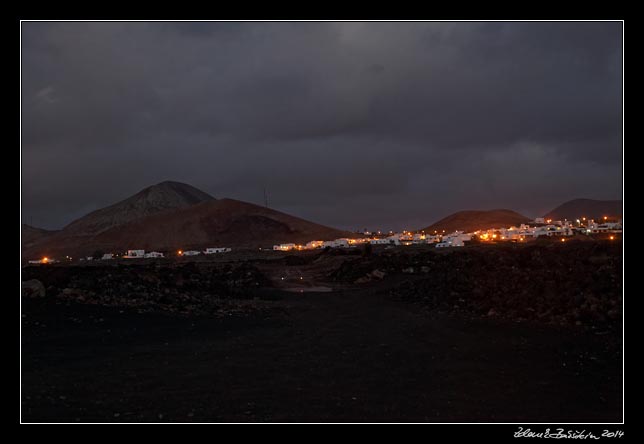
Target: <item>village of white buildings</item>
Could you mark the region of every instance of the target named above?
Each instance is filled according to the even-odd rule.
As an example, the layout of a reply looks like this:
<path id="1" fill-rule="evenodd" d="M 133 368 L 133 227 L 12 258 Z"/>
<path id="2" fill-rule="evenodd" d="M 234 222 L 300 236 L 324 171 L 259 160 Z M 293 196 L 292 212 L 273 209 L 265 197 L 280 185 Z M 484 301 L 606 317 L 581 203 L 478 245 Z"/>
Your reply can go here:
<path id="1" fill-rule="evenodd" d="M 304 244 L 286 243 L 274 245 L 272 251 L 298 251 L 331 248 L 353 248 L 363 244 L 394 246 L 405 246 L 423 244 L 432 244 L 437 248 L 445 248 L 464 247 L 466 242 L 476 239 L 482 242 L 498 243 L 503 242 L 525 242 L 542 237 L 557 237 L 563 242 L 576 234 L 587 235 L 606 234 L 608 239 L 614 240 L 616 234 L 622 234 L 622 219 L 611 221 L 605 216 L 600 222 L 582 217 L 574 221 L 537 218 L 531 223 L 518 226 L 495 228 L 470 232 L 456 231 L 449 233 L 434 231 L 432 233 L 404 231 L 395 233 L 391 231 L 387 233 L 364 231 L 359 238 L 341 238 L 327 241 L 312 240 Z M 150 252 L 140 249 L 134 249 L 124 254 L 106 253 L 99 257 L 82 257 L 78 261 L 109 260 L 120 258 L 126 259 L 165 258 L 164 253 L 155 251 Z M 228 247 L 213 247 L 202 250 L 178 250 L 175 255 L 183 257 L 228 253 L 232 249 Z M 61 262 L 52 258 L 45 257 L 38 260 L 29 260 L 30 264 L 43 264 Z M 71 261 L 72 257 L 66 256 L 65 260 Z"/>
<path id="2" fill-rule="evenodd" d="M 572 221 L 555 221 L 538 218 L 531 224 L 522 224 L 518 227 L 514 226 L 507 228 L 495 228 L 467 233 L 460 231 L 456 231 L 446 234 L 444 229 L 441 233 L 435 231 L 431 233 L 405 231 L 398 233 L 389 232 L 386 236 L 379 232 L 373 233 L 366 231 L 362 234 L 366 237 L 354 238 L 342 238 L 329 241 L 311 241 L 303 245 L 291 243 L 273 245 L 273 251 L 307 250 L 319 248 L 349 248 L 356 245 L 368 243 L 372 245 L 392 245 L 434 244 L 436 248 L 463 247 L 467 241 L 475 239 L 485 242 L 520 242 L 541 237 L 559 237 L 563 242 L 567 238 L 577 233 L 587 235 L 601 233 L 622 233 L 622 221 L 607 222 L 607 216 L 599 223 L 592 219 L 587 221 L 585 217 Z M 608 238 L 614 240 L 614 234 Z"/>

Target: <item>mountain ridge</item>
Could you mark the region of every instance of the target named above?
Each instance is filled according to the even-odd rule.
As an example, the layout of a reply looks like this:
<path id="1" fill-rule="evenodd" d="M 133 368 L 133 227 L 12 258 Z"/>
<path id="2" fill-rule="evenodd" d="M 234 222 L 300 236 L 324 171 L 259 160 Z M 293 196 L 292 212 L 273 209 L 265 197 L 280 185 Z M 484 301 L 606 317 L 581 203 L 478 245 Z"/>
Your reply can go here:
<path id="1" fill-rule="evenodd" d="M 576 198 L 563 203 L 546 213 L 544 217 L 548 219 L 559 220 L 567 219 L 572 220 L 583 217 L 600 219 L 605 216 L 614 218 L 622 216 L 623 210 L 622 206 L 623 204 L 622 200 L 599 200 L 583 198 Z"/>
<path id="2" fill-rule="evenodd" d="M 441 232 L 444 230 L 448 233 L 458 230 L 468 232 L 493 228 L 506 227 L 523 223 L 528 223 L 531 219 L 512 210 L 506 209 L 495 209 L 491 210 L 463 210 L 453 213 L 420 230 L 430 233 L 434 231 Z"/>
<path id="3" fill-rule="evenodd" d="M 187 206 L 156 211 L 127 222 L 117 224 L 100 231 L 85 233 L 68 227 L 27 248 L 23 245 L 24 256 L 90 255 L 97 251 L 114 252 L 135 249 L 170 251 L 181 249 L 198 249 L 216 246 L 227 246 L 248 248 L 271 247 L 274 243 L 303 242 L 314 240 L 326 240 L 356 235 L 353 233 L 322 225 L 269 208 L 229 198 L 217 199 L 212 198 Z"/>
<path id="4" fill-rule="evenodd" d="M 116 226 L 133 221 L 140 218 L 166 210 L 187 207 L 203 201 L 214 200 L 215 198 L 204 192 L 190 185 L 179 182 L 165 181 L 147 187 L 127 198 L 108 206 L 94 211 L 71 222 L 62 229 L 65 233 L 79 235 L 95 235 Z"/>

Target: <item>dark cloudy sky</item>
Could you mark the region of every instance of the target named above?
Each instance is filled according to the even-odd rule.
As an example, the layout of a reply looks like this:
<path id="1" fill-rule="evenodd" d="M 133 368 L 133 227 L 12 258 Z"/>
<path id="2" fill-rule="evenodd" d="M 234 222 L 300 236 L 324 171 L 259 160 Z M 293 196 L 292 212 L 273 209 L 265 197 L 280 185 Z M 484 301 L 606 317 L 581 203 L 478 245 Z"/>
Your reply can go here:
<path id="1" fill-rule="evenodd" d="M 343 228 L 418 228 L 460 209 L 510 208 L 534 217 L 571 198 L 621 199 L 622 187 L 622 22 L 526 23 L 329 23 L 221 23 L 65 23 L 23 22 L 21 35 L 22 125 L 22 206 L 24 222 L 47 228 L 59 228 L 79 216 L 122 199 L 149 185 L 168 179 L 189 183 L 213 195 L 263 204 L 263 186 L 267 186 L 271 207 L 321 223 Z"/>

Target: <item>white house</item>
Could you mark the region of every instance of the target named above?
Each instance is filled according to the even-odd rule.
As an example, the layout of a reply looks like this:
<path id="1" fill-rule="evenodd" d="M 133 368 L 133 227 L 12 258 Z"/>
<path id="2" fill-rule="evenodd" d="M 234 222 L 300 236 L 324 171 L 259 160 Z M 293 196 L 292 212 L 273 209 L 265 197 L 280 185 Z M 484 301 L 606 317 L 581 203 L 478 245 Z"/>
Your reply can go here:
<path id="1" fill-rule="evenodd" d="M 144 258 L 145 256 L 145 250 L 128 250 L 126 256 L 125 254 L 124 258 Z"/>
<path id="2" fill-rule="evenodd" d="M 324 242 L 322 241 L 310 241 L 306 244 L 306 248 L 309 249 L 321 248 Z"/>
<path id="3" fill-rule="evenodd" d="M 550 237 L 555 236 L 573 236 L 573 231 L 570 226 L 557 226 L 553 224 L 548 225 L 539 227 L 535 227 L 532 232 L 532 236 L 536 238 L 542 236 L 546 236 Z"/>
<path id="4" fill-rule="evenodd" d="M 500 228 L 497 230 L 492 230 L 492 237 L 498 230 L 498 236 L 499 236 L 496 240 L 506 241 L 511 240 L 518 240 L 523 237 L 526 230 L 523 230 L 514 226 L 509 227 L 511 228 Z M 488 233 L 488 237 L 491 235 Z"/>
<path id="5" fill-rule="evenodd" d="M 434 243 L 440 242 L 441 238 L 441 236 L 439 235 L 426 235 L 425 240 L 425 242 L 429 244 Z"/>
<path id="6" fill-rule="evenodd" d="M 164 256 L 164 254 L 159 252 L 149 252 L 144 255 L 145 258 L 163 258 Z"/>
<path id="7" fill-rule="evenodd" d="M 106 253 L 105 255 L 104 253 L 101 259 L 104 260 L 110 260 L 114 258 L 114 254 L 110 253 Z"/>
<path id="8" fill-rule="evenodd" d="M 391 241 L 389 242 L 395 245 L 400 245 L 400 238 L 398 235 L 394 234 L 394 235 L 387 237 L 387 240 Z"/>
<path id="9" fill-rule="evenodd" d="M 207 249 L 203 252 L 206 254 L 210 254 L 221 253 L 230 252 L 231 250 L 231 248 L 219 247 L 213 247 L 211 248 L 205 248 Z"/>
<path id="10" fill-rule="evenodd" d="M 609 222 L 598 224 L 593 220 L 591 220 L 588 225 L 586 231 L 588 233 L 616 232 L 622 232 L 622 226 L 620 222 L 615 223 Z"/>
<path id="11" fill-rule="evenodd" d="M 464 242 L 471 240 L 471 234 L 466 234 L 461 231 L 456 231 L 448 235 L 442 237 L 442 241 L 436 244 L 436 248 L 453 247 L 460 247 L 464 246 Z"/>
<path id="12" fill-rule="evenodd" d="M 193 250 L 187 250 L 189 251 L 184 251 L 183 254 L 185 256 L 195 256 L 200 254 L 202 252 Z"/>
<path id="13" fill-rule="evenodd" d="M 548 233 L 549 236 L 572 236 L 573 233 L 571 228 L 568 226 L 564 226 L 556 225 L 553 230 L 552 228 L 551 228 Z"/>
<path id="14" fill-rule="evenodd" d="M 443 240 L 442 242 L 436 243 L 436 248 L 453 247 L 462 247 L 464 246 L 464 242 L 462 240 L 458 239 L 453 239 L 455 240 Z"/>
<path id="15" fill-rule="evenodd" d="M 322 245 L 322 247 L 341 248 L 345 248 L 349 247 L 349 240 L 345 238 L 340 238 L 342 239 L 337 239 L 329 241 L 324 241 Z"/>
<path id="16" fill-rule="evenodd" d="M 382 238 L 380 239 L 371 239 L 369 242 L 370 244 L 375 245 L 388 245 L 393 243 L 393 240 L 389 238 Z"/>

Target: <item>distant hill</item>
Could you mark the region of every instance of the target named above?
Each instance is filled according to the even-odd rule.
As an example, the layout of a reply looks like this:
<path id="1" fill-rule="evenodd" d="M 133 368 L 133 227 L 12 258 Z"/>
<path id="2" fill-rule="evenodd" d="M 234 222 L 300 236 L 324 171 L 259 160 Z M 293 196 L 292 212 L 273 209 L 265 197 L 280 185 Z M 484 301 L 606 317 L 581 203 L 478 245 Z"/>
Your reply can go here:
<path id="1" fill-rule="evenodd" d="M 185 207 L 158 211 L 131 221 L 119 224 L 92 234 L 79 234 L 77 227 L 71 224 L 63 230 L 28 248 L 22 245 L 25 258 L 46 256 L 55 257 L 63 255 L 90 255 L 99 250 L 105 252 L 118 252 L 130 249 L 139 249 L 174 252 L 179 249 L 201 249 L 220 246 L 237 248 L 242 247 L 256 248 L 261 247 L 270 247 L 274 244 L 292 242 L 300 243 L 312 240 L 326 240 L 356 235 L 352 233 L 317 224 L 268 208 L 232 199 L 210 199 Z M 105 214 L 103 210 L 92 213 Z"/>
<path id="2" fill-rule="evenodd" d="M 456 212 L 421 230 L 430 233 L 434 231 L 440 232 L 444 229 L 447 233 L 459 230 L 466 232 L 494 228 L 517 226 L 521 224 L 530 222 L 529 218 L 511 210 L 503 209 L 496 209 L 487 211 L 469 210 Z"/>
<path id="3" fill-rule="evenodd" d="M 188 207 L 197 203 L 214 200 L 212 196 L 192 186 L 178 182 L 166 181 L 155 185 L 151 186 L 122 201 L 90 213 L 68 224 L 63 230 L 68 235 L 95 235 L 114 227 L 126 223 L 163 211 Z"/>
<path id="4" fill-rule="evenodd" d="M 604 216 L 613 217 L 620 217 L 622 214 L 622 200 L 603 200 L 581 199 L 574 199 L 563 204 L 548 212 L 544 217 L 550 219 L 557 220 L 561 220 L 565 219 L 572 220 L 583 217 L 590 219 L 599 219 Z"/>
<path id="5" fill-rule="evenodd" d="M 27 224 L 22 224 L 22 230 L 21 239 L 23 248 L 29 246 L 31 246 L 49 236 L 58 232 L 54 230 L 48 230 L 35 227 L 31 226 Z"/>

